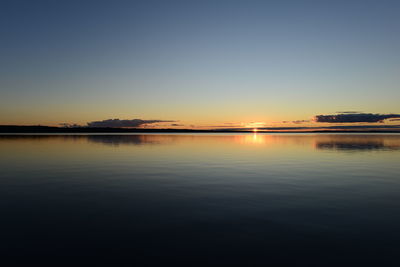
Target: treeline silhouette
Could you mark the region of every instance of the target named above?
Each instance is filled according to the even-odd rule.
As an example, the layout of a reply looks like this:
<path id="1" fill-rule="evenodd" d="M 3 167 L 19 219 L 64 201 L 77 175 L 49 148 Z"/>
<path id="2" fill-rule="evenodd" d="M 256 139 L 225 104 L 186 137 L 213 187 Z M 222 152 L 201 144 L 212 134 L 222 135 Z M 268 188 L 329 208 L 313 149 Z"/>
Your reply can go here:
<path id="1" fill-rule="evenodd" d="M 178 129 L 164 128 L 166 129 L 148 128 L 122 128 L 100 127 L 65 127 L 43 126 L 30 126 L 8 125 L 0 125 L 0 133 L 232 133 L 236 132 L 245 133 L 253 133 L 252 129 Z M 318 130 L 314 129 L 292 130 L 271 130 L 273 129 L 265 130 L 258 129 L 260 130 L 257 132 L 280 133 L 367 133 L 365 132 L 373 133 L 399 133 L 399 130 L 378 129 L 374 130 L 369 129 L 361 130 L 357 130 L 351 129 L 347 130 L 339 129 L 330 129 Z"/>
<path id="2" fill-rule="evenodd" d="M 40 126 L 29 126 L 7 125 L 0 125 L 0 133 L 140 133 L 153 132 L 151 133 L 164 132 L 182 133 L 189 132 L 232 132 L 226 130 L 222 131 L 218 130 L 206 130 L 184 129 L 166 129 L 144 128 L 127 128 L 95 127 L 70 127 L 72 128 L 64 127 Z M 250 130 L 246 132 L 251 132 Z"/>

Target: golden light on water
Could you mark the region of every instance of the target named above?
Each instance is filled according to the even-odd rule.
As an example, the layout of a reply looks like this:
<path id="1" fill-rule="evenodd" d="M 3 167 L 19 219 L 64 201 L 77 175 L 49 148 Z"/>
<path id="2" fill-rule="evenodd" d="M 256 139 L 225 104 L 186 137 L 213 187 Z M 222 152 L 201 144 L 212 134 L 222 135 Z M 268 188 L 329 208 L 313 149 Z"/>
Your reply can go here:
<path id="1" fill-rule="evenodd" d="M 235 139 L 236 142 L 243 144 L 258 145 L 265 144 L 268 138 L 268 136 L 257 134 L 257 129 L 254 129 L 253 131 L 254 133 L 252 134 L 236 136 Z"/>

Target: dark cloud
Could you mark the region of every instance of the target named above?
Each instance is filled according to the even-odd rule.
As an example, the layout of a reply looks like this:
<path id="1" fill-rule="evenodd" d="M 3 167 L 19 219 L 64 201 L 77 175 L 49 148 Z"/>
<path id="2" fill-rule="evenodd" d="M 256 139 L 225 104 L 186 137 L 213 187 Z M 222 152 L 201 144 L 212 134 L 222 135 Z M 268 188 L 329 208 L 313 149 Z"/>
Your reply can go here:
<path id="1" fill-rule="evenodd" d="M 385 119 L 394 118 L 400 118 L 400 114 L 383 114 L 361 113 L 339 113 L 341 114 L 331 115 L 318 115 L 314 117 L 315 122 L 332 123 L 354 123 L 361 122 L 372 123 L 381 122 L 385 120 Z"/>
<path id="2" fill-rule="evenodd" d="M 173 123 L 174 124 L 170 124 L 170 126 L 185 126 L 183 124 L 179 124 Z"/>
<path id="3" fill-rule="evenodd" d="M 59 125 L 64 128 L 78 128 L 83 126 L 73 123 L 60 123 Z"/>
<path id="4" fill-rule="evenodd" d="M 108 120 L 96 121 L 88 122 L 87 125 L 89 127 L 102 127 L 113 128 L 134 127 L 139 127 L 144 125 L 149 124 L 164 122 L 173 122 L 175 121 L 167 120 L 150 120 L 134 119 L 130 120 L 110 119 L 106 119 Z"/>

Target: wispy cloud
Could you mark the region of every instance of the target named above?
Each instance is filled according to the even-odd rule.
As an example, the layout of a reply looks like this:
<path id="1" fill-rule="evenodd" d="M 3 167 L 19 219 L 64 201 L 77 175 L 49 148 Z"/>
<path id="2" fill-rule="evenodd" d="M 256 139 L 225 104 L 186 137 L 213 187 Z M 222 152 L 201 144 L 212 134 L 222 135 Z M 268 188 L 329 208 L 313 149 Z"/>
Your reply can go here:
<path id="1" fill-rule="evenodd" d="M 294 120 L 296 121 L 292 121 L 292 123 L 297 124 L 306 123 L 311 121 L 309 120 Z"/>
<path id="2" fill-rule="evenodd" d="M 292 121 L 287 121 L 273 122 L 274 123 L 280 123 L 285 124 L 289 123 L 298 124 L 310 122 L 310 120 L 296 120 Z"/>
<path id="3" fill-rule="evenodd" d="M 392 118 L 400 118 L 400 114 L 381 114 L 365 113 L 361 113 L 345 112 L 347 113 L 343 113 L 332 115 L 318 115 L 314 117 L 314 121 L 316 122 L 323 123 L 356 123 L 360 122 L 369 123 L 383 122 L 384 120 Z"/>
<path id="4" fill-rule="evenodd" d="M 108 127 L 112 128 L 133 127 L 140 127 L 149 124 L 159 123 L 166 122 L 174 122 L 176 121 L 168 120 L 151 120 L 133 119 L 129 120 L 111 119 L 106 119 L 108 120 L 96 121 L 88 122 L 87 125 L 89 127 Z"/>
<path id="5" fill-rule="evenodd" d="M 358 111 L 338 111 L 335 113 L 342 114 L 353 114 L 362 113 L 364 112 Z"/>

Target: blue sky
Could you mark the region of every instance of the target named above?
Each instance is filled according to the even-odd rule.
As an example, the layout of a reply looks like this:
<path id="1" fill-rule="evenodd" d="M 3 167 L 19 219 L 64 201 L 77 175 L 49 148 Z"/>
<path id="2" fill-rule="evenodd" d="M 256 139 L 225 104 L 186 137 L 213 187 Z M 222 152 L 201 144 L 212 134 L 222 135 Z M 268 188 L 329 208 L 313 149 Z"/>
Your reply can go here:
<path id="1" fill-rule="evenodd" d="M 302 120 L 318 114 L 329 114 L 339 111 L 354 110 L 377 113 L 399 113 L 398 100 L 400 96 L 400 33 L 400 2 L 396 1 L 157 1 L 19 1 L 1 1 L 0 16 L 0 71 L 0 124 L 56 124 L 62 122 L 80 123 L 111 118 L 132 119 L 177 120 L 186 125 L 206 125 L 230 122 L 247 123 L 258 121 L 268 123 L 284 120 Z"/>

